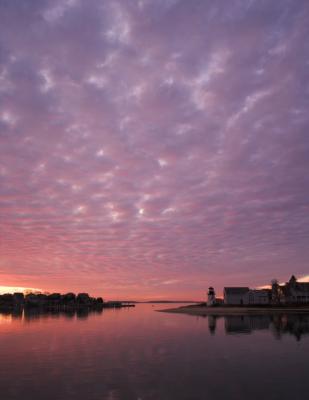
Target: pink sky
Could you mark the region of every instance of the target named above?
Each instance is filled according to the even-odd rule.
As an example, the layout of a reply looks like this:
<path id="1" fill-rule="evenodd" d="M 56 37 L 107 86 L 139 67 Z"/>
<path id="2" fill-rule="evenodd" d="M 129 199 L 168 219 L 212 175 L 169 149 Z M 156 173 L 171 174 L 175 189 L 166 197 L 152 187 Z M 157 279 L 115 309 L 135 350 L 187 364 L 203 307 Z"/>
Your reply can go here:
<path id="1" fill-rule="evenodd" d="M 240 285 L 258 286 L 267 284 L 273 277 L 285 282 L 293 272 L 298 277 L 308 275 L 309 245 L 309 86 L 309 3 L 305 1 L 229 1 L 126 0 L 120 1 L 43 0 L 29 2 L 9 1 L 0 3 L 0 286 L 36 287 L 49 291 L 85 291 L 108 298 L 137 298 L 201 299 L 210 284 L 221 293 L 223 286 Z"/>

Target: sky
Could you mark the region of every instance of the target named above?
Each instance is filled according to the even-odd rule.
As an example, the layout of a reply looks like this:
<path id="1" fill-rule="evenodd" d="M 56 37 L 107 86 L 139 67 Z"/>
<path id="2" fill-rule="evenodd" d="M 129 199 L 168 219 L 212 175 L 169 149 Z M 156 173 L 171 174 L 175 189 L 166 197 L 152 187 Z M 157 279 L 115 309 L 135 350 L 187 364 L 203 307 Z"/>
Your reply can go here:
<path id="1" fill-rule="evenodd" d="M 214 287 L 220 295 L 224 286 L 259 286 L 267 284 L 274 278 L 284 282 L 293 274 L 301 278 L 309 275 L 309 4 L 306 0 L 193 0 L 0 0 L 0 286 L 38 288 L 47 291 L 84 291 L 112 299 L 202 299 L 209 285 Z"/>

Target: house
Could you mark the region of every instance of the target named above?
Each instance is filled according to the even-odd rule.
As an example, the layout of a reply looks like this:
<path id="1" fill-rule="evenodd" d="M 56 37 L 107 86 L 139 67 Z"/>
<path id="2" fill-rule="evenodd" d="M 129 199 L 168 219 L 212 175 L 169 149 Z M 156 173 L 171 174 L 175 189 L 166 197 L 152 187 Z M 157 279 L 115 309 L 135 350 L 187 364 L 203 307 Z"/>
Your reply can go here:
<path id="1" fill-rule="evenodd" d="M 247 287 L 225 287 L 224 290 L 224 304 L 229 305 L 266 305 L 270 304 L 271 300 L 271 290 L 267 289 L 251 289 Z"/>
<path id="2" fill-rule="evenodd" d="M 224 290 L 224 304 L 229 305 L 241 305 L 245 304 L 245 300 L 247 294 L 248 297 L 248 293 L 250 289 L 247 287 L 225 287 Z"/>
<path id="3" fill-rule="evenodd" d="M 295 276 L 293 274 L 289 281 L 283 285 L 279 285 L 275 280 L 272 284 L 272 304 L 309 304 L 309 282 L 298 282 Z"/>
<path id="4" fill-rule="evenodd" d="M 267 305 L 274 304 L 272 305 L 289 304 L 309 304 L 309 282 L 298 282 L 295 276 L 293 274 L 289 281 L 282 285 L 278 284 L 277 280 L 273 280 L 271 289 L 251 289 L 247 287 L 228 287 L 224 288 L 224 304 L 229 305 Z"/>
<path id="5" fill-rule="evenodd" d="M 267 305 L 271 303 L 271 290 L 269 289 L 251 289 L 245 294 L 244 299 L 244 304 L 249 305 Z"/>

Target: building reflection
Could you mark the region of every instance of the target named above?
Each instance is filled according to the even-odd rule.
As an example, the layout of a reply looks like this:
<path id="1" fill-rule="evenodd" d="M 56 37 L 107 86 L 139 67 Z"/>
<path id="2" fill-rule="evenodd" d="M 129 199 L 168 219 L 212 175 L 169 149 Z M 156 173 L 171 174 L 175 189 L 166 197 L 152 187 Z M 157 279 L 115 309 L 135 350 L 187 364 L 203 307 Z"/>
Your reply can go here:
<path id="1" fill-rule="evenodd" d="M 256 315 L 252 316 L 248 315 L 235 315 L 231 316 L 225 316 L 225 329 L 226 333 L 251 333 L 252 331 L 259 330 L 269 329 L 270 323 L 270 316 L 264 315 Z"/>
<path id="2" fill-rule="evenodd" d="M 301 314 L 276 314 L 272 315 L 234 315 L 222 316 L 208 315 L 208 324 L 209 332 L 213 335 L 215 334 L 217 326 L 217 319 L 224 318 L 224 326 L 226 334 L 250 334 L 260 330 L 268 330 L 278 339 L 285 335 L 293 335 L 298 341 L 301 340 L 302 336 L 309 334 L 309 315 Z"/>

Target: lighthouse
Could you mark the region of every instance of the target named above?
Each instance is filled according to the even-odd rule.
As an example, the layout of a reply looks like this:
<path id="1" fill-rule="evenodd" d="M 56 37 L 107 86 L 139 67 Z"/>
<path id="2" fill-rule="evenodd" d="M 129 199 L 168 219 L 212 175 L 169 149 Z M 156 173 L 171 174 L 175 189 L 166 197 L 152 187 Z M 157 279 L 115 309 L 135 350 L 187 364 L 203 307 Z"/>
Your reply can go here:
<path id="1" fill-rule="evenodd" d="M 216 302 L 215 291 L 213 287 L 209 287 L 208 292 L 207 306 L 211 306 L 215 305 Z"/>

